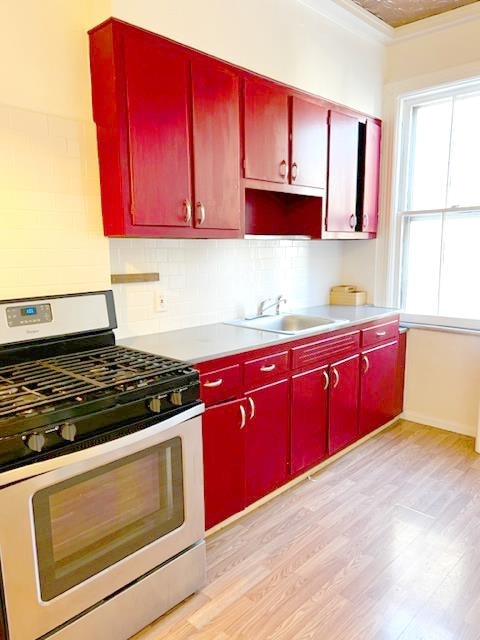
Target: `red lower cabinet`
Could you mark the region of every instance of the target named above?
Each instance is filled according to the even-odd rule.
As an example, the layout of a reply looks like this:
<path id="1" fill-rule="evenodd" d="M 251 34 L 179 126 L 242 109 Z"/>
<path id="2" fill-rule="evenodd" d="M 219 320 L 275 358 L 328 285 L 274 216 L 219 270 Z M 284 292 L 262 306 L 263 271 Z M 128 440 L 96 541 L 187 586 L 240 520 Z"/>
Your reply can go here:
<path id="1" fill-rule="evenodd" d="M 294 475 L 316 464 L 328 454 L 327 443 L 327 411 L 329 378 L 328 373 L 328 367 L 324 366 L 292 377 L 291 398 L 290 473 Z"/>
<path id="2" fill-rule="evenodd" d="M 249 392 L 245 394 L 247 398 L 248 419 L 245 434 L 245 479 L 246 505 L 250 504 L 262 497 L 285 482 L 287 478 L 289 412 L 289 388 L 288 380 L 284 379 Z"/>
<path id="3" fill-rule="evenodd" d="M 397 414 L 395 398 L 398 355 L 398 340 L 383 345 L 361 353 L 360 407 L 359 420 L 359 435 L 362 436 L 378 428 L 393 418 Z"/>
<path id="4" fill-rule="evenodd" d="M 329 403 L 329 453 L 334 454 L 358 438 L 359 367 L 359 355 L 357 354 L 349 358 L 333 363 L 329 369 L 330 382 Z"/>
<path id="5" fill-rule="evenodd" d="M 205 496 L 205 524 L 207 529 L 244 508 L 244 472 L 245 450 L 244 428 L 246 422 L 245 399 L 241 399 L 208 408 L 203 415 L 204 488 Z"/>

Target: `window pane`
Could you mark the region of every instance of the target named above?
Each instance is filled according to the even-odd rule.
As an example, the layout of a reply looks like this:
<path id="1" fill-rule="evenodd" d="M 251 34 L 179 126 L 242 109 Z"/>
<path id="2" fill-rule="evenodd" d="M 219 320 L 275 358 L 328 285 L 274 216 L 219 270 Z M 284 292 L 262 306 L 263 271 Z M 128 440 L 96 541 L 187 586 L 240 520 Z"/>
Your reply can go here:
<path id="1" fill-rule="evenodd" d="M 478 169 L 480 162 L 480 94 L 456 98 L 454 104 L 454 111 L 450 168 L 450 181 L 447 204 L 448 207 L 459 206 L 468 206 L 480 204 L 480 182 Z"/>
<path id="2" fill-rule="evenodd" d="M 450 138 L 452 99 L 442 101 L 436 102 L 414 108 L 413 115 L 412 147 L 409 196 L 407 206 L 408 210 L 427 210 L 444 208 L 446 200 L 446 188 L 448 176 L 448 161 Z"/>
<path id="3" fill-rule="evenodd" d="M 437 314 L 441 241 L 442 218 L 440 214 L 435 215 L 411 216 L 405 218 L 404 227 L 404 246 L 402 280 L 402 307 L 406 312 L 411 313 L 428 315 Z"/>
<path id="4" fill-rule="evenodd" d="M 465 214 L 450 214 L 446 216 L 444 231 L 443 264 L 441 273 L 440 298 L 440 305 L 439 314 L 443 316 L 465 318 L 480 318 L 480 253 L 479 249 L 480 233 L 480 212 Z"/>

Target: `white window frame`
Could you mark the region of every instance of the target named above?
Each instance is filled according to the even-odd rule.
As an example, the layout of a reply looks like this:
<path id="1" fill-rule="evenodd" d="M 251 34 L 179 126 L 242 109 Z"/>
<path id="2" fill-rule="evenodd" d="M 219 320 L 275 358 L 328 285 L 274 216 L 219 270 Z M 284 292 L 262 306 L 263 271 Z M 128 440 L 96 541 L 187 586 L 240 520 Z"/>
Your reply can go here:
<path id="1" fill-rule="evenodd" d="M 395 166 L 396 170 L 393 200 L 393 219 L 391 227 L 393 239 L 390 245 L 394 253 L 394 259 L 391 265 L 393 269 L 390 280 L 393 306 L 401 308 L 402 257 L 404 240 L 403 235 L 403 219 L 413 214 L 417 216 L 433 214 L 442 214 L 476 211 L 480 211 L 480 203 L 467 207 L 457 207 L 429 210 L 408 210 L 406 206 L 409 194 L 408 190 L 411 168 L 408 161 L 409 157 L 408 152 L 412 133 L 413 119 L 413 110 L 415 106 L 449 97 L 453 97 L 480 91 L 480 77 L 472 79 L 408 93 L 399 97 L 399 108 L 397 114 Z M 401 312 L 402 323 L 408 325 L 423 326 L 480 331 L 480 318 L 466 318 L 413 314 Z"/>

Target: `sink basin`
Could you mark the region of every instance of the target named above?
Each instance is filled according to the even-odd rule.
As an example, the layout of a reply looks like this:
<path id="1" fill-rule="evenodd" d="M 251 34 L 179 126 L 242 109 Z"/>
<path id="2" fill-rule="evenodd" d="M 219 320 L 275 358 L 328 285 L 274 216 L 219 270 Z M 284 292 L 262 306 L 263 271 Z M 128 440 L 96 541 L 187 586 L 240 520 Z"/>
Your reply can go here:
<path id="1" fill-rule="evenodd" d="M 347 320 L 336 320 L 326 317 L 292 314 L 282 314 L 271 316 L 262 316 L 249 319 L 240 320 L 224 323 L 259 330 L 292 335 L 303 332 L 311 331 L 316 328 L 326 328 L 346 324 Z"/>

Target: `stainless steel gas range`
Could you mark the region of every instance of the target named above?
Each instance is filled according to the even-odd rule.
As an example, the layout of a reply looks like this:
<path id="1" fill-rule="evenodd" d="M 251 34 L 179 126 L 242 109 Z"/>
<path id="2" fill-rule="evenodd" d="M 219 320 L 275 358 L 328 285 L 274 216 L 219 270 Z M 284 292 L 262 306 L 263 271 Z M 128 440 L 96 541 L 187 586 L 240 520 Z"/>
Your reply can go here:
<path id="1" fill-rule="evenodd" d="M 114 330 L 116 323 L 111 291 L 0 302 L 0 640 L 80 640 L 91 639 L 125 640 L 204 584 L 205 562 L 202 451 L 198 374 L 186 364 L 115 345 Z"/>

